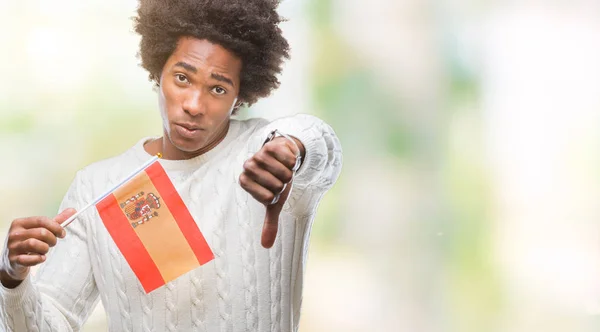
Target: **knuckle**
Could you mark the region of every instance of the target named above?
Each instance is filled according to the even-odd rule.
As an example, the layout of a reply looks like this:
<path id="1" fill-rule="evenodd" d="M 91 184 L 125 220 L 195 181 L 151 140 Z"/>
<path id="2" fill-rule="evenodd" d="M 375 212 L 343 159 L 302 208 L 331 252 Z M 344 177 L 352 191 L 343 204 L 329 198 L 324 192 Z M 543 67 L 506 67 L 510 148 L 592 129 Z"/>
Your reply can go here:
<path id="1" fill-rule="evenodd" d="M 9 252 L 13 252 L 17 250 L 19 246 L 19 243 L 17 242 L 10 242 L 12 243 L 8 243 L 7 247 L 9 251 Z"/>
<path id="2" fill-rule="evenodd" d="M 270 192 L 269 192 L 265 194 L 264 195 L 263 199 L 264 203 L 270 203 L 274 198 L 275 196 L 276 195 Z"/>
<path id="3" fill-rule="evenodd" d="M 50 246 L 48 244 L 44 243 L 44 244 L 40 246 L 39 251 L 42 254 L 47 254 L 49 252 L 50 248 Z"/>
<path id="4" fill-rule="evenodd" d="M 244 167 L 245 173 L 248 174 L 255 174 L 258 167 L 256 162 L 252 160 L 248 160 L 245 164 Z"/>
<path id="5" fill-rule="evenodd" d="M 9 233 L 8 238 L 9 236 L 9 241 L 11 240 L 18 239 L 20 237 L 21 233 L 18 231 L 13 231 Z"/>
<path id="6" fill-rule="evenodd" d="M 36 243 L 36 240 L 34 238 L 30 238 L 25 241 L 26 246 L 30 248 L 34 248 Z"/>
<path id="7" fill-rule="evenodd" d="M 49 231 L 48 230 L 44 228 L 40 228 L 39 234 L 41 238 L 44 238 L 48 236 L 49 235 Z"/>
<path id="8" fill-rule="evenodd" d="M 280 144 L 275 147 L 277 153 L 284 154 L 288 153 L 289 152 L 289 148 L 284 144 Z"/>
<path id="9" fill-rule="evenodd" d="M 246 160 L 243 165 L 244 170 L 247 170 L 251 168 L 252 166 L 252 162 L 253 164 L 252 159 L 254 158 L 249 158 L 251 159 Z"/>
<path id="10" fill-rule="evenodd" d="M 18 218 L 20 219 L 14 219 L 10 224 L 10 229 L 17 228 L 15 227 L 20 227 L 20 226 L 22 223 L 22 219 Z"/>
<path id="11" fill-rule="evenodd" d="M 248 178 L 246 174 L 242 173 L 239 177 L 239 181 L 240 185 L 244 188 L 246 188 L 248 184 Z"/>
<path id="12" fill-rule="evenodd" d="M 254 159 L 255 164 L 260 167 L 264 167 L 264 166 L 266 163 L 266 155 L 262 153 L 259 153 L 255 155 L 253 159 Z"/>
<path id="13" fill-rule="evenodd" d="M 291 155 L 287 155 L 285 159 L 286 160 L 286 164 L 290 169 L 294 167 L 296 162 L 296 160 L 295 156 Z"/>
<path id="14" fill-rule="evenodd" d="M 35 228 L 42 227 L 42 222 L 40 218 L 35 218 L 31 217 L 33 218 L 27 218 L 29 219 L 25 222 L 23 222 L 22 227 L 25 229 L 30 229 Z"/>
<path id="15" fill-rule="evenodd" d="M 279 182 L 274 185 L 274 188 L 278 194 L 280 192 L 285 188 L 284 183 Z"/>
<path id="16" fill-rule="evenodd" d="M 39 227 L 41 227 L 48 228 L 51 224 L 51 219 L 50 219 L 46 217 L 40 217 L 37 219 L 38 223 Z"/>
<path id="17" fill-rule="evenodd" d="M 7 236 L 10 237 L 14 237 L 19 236 L 20 232 L 25 229 L 24 228 L 16 224 L 11 224 L 10 228 L 8 229 Z"/>
<path id="18" fill-rule="evenodd" d="M 15 264 L 15 263 L 20 265 L 24 265 L 25 261 L 24 263 L 24 257 L 21 255 L 17 256 L 15 256 L 12 263 Z"/>
<path id="19" fill-rule="evenodd" d="M 279 180 L 281 180 L 285 183 L 289 183 L 292 179 L 293 175 L 291 171 L 292 170 L 287 170 L 282 174 L 282 178 Z"/>
<path id="20" fill-rule="evenodd" d="M 264 145 L 263 151 L 264 150 L 268 152 L 273 152 L 276 150 L 273 150 L 277 147 L 277 143 L 276 140 L 273 140 Z"/>

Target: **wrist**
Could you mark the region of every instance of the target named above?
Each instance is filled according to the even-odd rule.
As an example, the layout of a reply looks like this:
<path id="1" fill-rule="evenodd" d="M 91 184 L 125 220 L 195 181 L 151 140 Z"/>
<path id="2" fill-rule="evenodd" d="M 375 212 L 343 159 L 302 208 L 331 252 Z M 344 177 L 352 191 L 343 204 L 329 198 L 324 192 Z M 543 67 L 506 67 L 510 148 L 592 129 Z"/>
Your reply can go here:
<path id="1" fill-rule="evenodd" d="M 290 136 L 296 143 L 300 151 L 300 155 L 303 161 L 305 158 L 306 153 L 305 148 L 302 142 L 298 139 L 296 137 Z"/>
<path id="2" fill-rule="evenodd" d="M 263 145 L 271 141 L 278 139 L 284 139 L 290 142 L 296 149 L 292 148 L 292 149 L 296 155 L 296 164 L 293 169 L 294 173 L 300 168 L 302 164 L 306 154 L 306 150 L 303 143 L 297 138 L 287 134 L 283 133 L 276 129 L 269 133 L 269 135 L 263 144 Z"/>
<path id="3" fill-rule="evenodd" d="M 4 270 L 0 270 L 0 281 L 2 285 L 6 288 L 11 289 L 18 287 L 23 281 L 24 280 L 18 280 L 13 278 Z"/>

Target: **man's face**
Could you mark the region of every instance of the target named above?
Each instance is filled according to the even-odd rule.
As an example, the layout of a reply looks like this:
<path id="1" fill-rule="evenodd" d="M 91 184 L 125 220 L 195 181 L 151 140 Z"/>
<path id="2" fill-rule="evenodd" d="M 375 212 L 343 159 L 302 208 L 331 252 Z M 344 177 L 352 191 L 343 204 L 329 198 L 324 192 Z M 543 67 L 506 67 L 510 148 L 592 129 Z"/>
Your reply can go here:
<path id="1" fill-rule="evenodd" d="M 177 47 L 164 66 L 160 79 L 159 102 L 165 136 L 163 144 L 165 151 L 177 159 L 186 159 L 199 154 L 202 150 L 223 138 L 223 134 L 227 130 L 231 113 L 238 97 L 242 62 L 238 57 L 224 48 L 208 41 L 189 37 L 185 37 L 180 39 Z"/>

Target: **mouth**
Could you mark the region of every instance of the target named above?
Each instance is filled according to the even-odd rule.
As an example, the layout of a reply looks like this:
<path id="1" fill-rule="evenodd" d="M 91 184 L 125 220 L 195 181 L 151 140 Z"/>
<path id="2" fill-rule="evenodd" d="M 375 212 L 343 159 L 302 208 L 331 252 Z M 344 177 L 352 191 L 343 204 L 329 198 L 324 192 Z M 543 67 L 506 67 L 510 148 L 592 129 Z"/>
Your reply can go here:
<path id="1" fill-rule="evenodd" d="M 188 138 L 193 138 L 197 137 L 202 130 L 201 128 L 197 126 L 192 124 L 182 123 L 175 123 L 176 130 L 180 135 L 185 137 Z"/>
<path id="2" fill-rule="evenodd" d="M 190 131 L 199 130 L 201 130 L 201 128 L 196 125 L 192 124 L 184 123 L 176 123 L 176 125 L 184 128 Z"/>

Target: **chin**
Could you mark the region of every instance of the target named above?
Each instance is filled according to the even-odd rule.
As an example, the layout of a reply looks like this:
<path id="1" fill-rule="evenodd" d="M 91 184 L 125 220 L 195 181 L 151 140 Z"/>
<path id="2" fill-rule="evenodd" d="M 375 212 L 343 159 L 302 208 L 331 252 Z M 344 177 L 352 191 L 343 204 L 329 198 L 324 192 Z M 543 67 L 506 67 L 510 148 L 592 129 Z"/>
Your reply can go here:
<path id="1" fill-rule="evenodd" d="M 174 146 L 179 150 L 188 153 L 193 153 L 201 149 L 207 145 L 202 142 L 187 142 L 183 144 L 175 144 Z"/>
<path id="2" fill-rule="evenodd" d="M 178 137 L 170 137 L 171 142 L 175 148 L 183 152 L 190 153 L 196 152 L 206 146 L 206 139 L 201 139 L 191 140 Z"/>

